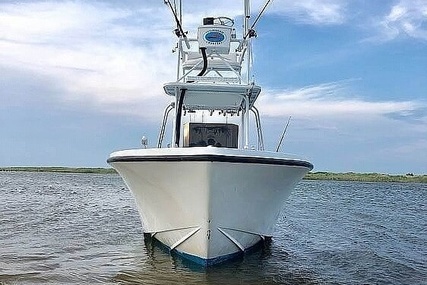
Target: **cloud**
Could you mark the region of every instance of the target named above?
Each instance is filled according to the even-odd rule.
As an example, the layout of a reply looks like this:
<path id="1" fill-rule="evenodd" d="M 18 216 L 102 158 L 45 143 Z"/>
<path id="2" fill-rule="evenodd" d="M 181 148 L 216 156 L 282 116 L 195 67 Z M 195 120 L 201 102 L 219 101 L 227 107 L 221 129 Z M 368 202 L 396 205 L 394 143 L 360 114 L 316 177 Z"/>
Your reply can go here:
<path id="1" fill-rule="evenodd" d="M 387 148 L 383 151 L 385 152 L 394 153 L 392 154 L 398 155 L 403 158 L 406 158 L 404 157 L 409 155 L 407 154 L 419 153 L 422 158 L 423 156 L 424 162 L 427 157 L 427 139 L 417 139 L 405 144 L 399 145 L 398 147 L 392 148 Z"/>
<path id="2" fill-rule="evenodd" d="M 369 39 L 371 40 L 388 41 L 396 38 L 402 36 L 423 40 L 427 40 L 427 2 L 423 0 L 402 0 L 391 7 L 387 15 L 380 19 L 376 25 L 380 32 L 379 36 Z"/>
<path id="3" fill-rule="evenodd" d="M 289 18 L 298 23 L 314 25 L 335 25 L 344 23 L 346 20 L 346 13 L 347 1 L 339 0 L 302 0 L 298 1 L 284 0 L 273 0 L 269 7 L 265 12 L 267 14 L 273 14 Z M 243 5 L 240 1 L 219 0 L 213 1 L 204 1 L 204 5 L 192 5 L 197 1 L 188 1 L 184 2 L 184 9 L 185 13 L 184 22 L 184 26 L 193 28 L 200 24 L 203 17 L 212 16 L 227 16 L 233 18 L 242 15 Z M 257 16 L 265 4 L 264 0 L 250 1 L 252 20 Z"/>
<path id="4" fill-rule="evenodd" d="M 260 97 L 259 102 L 260 108 L 265 116 L 272 117 L 294 116 L 302 118 L 325 117 L 335 117 L 354 119 L 354 116 L 373 117 L 391 115 L 399 115 L 403 117 L 408 116 L 426 107 L 423 102 L 413 101 L 371 101 L 362 99 L 352 95 L 347 85 L 351 81 L 339 81 L 297 88 L 292 88 L 281 90 L 268 90 Z"/>
<path id="5" fill-rule="evenodd" d="M 0 14 L 0 58 L 3 69 L 20 70 L 26 73 L 32 72 L 36 78 L 42 76 L 62 87 L 62 92 L 56 95 L 57 100 L 65 102 L 85 102 L 89 105 L 101 105 L 106 111 L 138 113 L 136 106 L 153 106 L 152 101 L 155 96 L 159 96 L 160 103 L 165 100 L 161 87 L 163 82 L 158 78 L 174 80 L 175 68 L 171 66 L 171 49 L 173 45 L 173 39 L 170 35 L 170 26 L 162 24 L 167 11 L 157 11 L 158 7 L 135 10 L 109 6 L 104 3 L 96 2 L 64 1 L 66 2 L 40 2 L 1 5 Z M 7 85 L 2 92 L 7 92 Z M 11 87 L 16 83 L 10 81 Z"/>
<path id="6" fill-rule="evenodd" d="M 341 24 L 346 21 L 346 1 L 334 0 L 307 0 L 299 1 L 281 0 L 273 1 L 272 8 L 273 12 L 282 15 L 289 17 L 298 22 L 307 24 L 318 25 L 330 25 Z"/>

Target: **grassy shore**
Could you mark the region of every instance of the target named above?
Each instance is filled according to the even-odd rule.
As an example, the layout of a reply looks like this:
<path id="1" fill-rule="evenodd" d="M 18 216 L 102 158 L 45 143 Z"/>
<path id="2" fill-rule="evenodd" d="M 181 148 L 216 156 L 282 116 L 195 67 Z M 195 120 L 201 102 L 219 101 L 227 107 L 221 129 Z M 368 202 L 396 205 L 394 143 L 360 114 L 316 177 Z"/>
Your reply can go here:
<path id="1" fill-rule="evenodd" d="M 343 173 L 321 172 L 311 172 L 306 175 L 304 179 L 309 180 L 321 180 L 344 181 L 374 182 L 406 182 L 427 183 L 427 175 L 415 175 L 411 174 L 401 175 L 394 175 L 375 173 L 357 173 L 351 172 Z M 86 173 L 109 174 L 114 174 L 117 172 L 112 168 L 82 168 L 60 167 L 0 167 L 0 171 L 17 171 L 40 172 L 49 172 L 72 173 Z"/>
<path id="2" fill-rule="evenodd" d="M 427 175 L 415 175 L 411 174 L 401 175 L 393 175 L 377 173 L 357 173 L 351 172 L 343 173 L 321 172 L 311 172 L 306 175 L 304 179 L 311 180 L 322 180 L 345 181 L 373 182 L 406 182 L 427 183 Z"/>
<path id="3" fill-rule="evenodd" d="M 61 167 L 0 167 L 0 171 L 15 171 L 36 172 L 49 172 L 70 173 L 87 173 L 108 174 L 112 174 L 117 172 L 112 168 L 83 168 Z"/>

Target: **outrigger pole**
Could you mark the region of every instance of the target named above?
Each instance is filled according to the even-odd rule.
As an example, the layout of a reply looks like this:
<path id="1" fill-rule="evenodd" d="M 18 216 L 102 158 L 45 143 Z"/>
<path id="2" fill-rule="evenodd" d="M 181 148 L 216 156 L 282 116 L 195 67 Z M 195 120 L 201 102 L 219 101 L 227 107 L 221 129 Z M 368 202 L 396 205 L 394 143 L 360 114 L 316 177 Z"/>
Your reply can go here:
<path id="1" fill-rule="evenodd" d="M 177 30 L 176 28 L 175 33 L 178 37 L 182 37 L 188 49 L 190 49 L 190 44 L 185 32 L 184 31 L 182 27 L 182 18 L 181 1 L 179 5 L 180 12 L 179 19 L 178 17 L 176 9 L 176 6 L 174 10 L 174 8 L 171 3 L 170 0 L 164 0 L 164 3 L 168 5 L 174 17 L 175 21 L 177 25 Z"/>

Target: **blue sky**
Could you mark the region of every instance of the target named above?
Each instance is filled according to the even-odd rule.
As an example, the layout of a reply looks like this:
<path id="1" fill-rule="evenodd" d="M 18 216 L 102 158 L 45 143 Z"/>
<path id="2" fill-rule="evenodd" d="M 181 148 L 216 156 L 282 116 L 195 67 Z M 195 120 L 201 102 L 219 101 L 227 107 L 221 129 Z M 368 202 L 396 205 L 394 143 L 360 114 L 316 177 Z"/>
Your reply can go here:
<path id="1" fill-rule="evenodd" d="M 427 0 L 370 1 L 366 0 L 275 0 L 257 26 L 258 37 L 254 42 L 254 71 L 256 83 L 264 88 L 257 104 L 262 116 L 266 148 L 274 150 L 289 115 L 292 119 L 281 151 L 307 157 L 315 166 L 315 171 L 403 173 L 427 174 Z M 108 154 L 115 150 L 140 147 L 140 138 L 145 135 L 153 147 L 156 143 L 163 111 L 170 99 L 163 93 L 162 84 L 174 80 L 176 59 L 171 52 L 175 42 L 172 17 L 163 0 L 87 1 L 2 1 L 0 7 L 0 166 L 62 166 L 105 167 Z M 184 0 L 184 27 L 192 35 L 204 16 L 240 17 L 241 1 L 217 0 L 202 1 Z M 255 17 L 264 1 L 252 1 L 252 12 Z"/>

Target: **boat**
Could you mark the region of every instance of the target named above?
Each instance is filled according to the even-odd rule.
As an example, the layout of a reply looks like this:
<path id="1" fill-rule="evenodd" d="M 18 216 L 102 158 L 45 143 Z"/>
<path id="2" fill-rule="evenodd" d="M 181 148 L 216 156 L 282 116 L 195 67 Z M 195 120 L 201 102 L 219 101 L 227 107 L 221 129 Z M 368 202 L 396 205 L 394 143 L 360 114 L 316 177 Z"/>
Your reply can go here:
<path id="1" fill-rule="evenodd" d="M 271 238 L 284 202 L 296 185 L 313 167 L 310 162 L 293 155 L 264 150 L 260 114 L 255 105 L 262 88 L 254 83 L 251 72 L 252 51 L 250 45 L 256 34 L 250 23 L 250 2 L 245 0 L 243 4 L 243 30 L 238 38 L 233 19 L 225 17 L 205 17 L 193 38 L 183 31 L 179 11 L 168 2 L 177 23 L 176 33 L 178 37 L 176 51 L 178 59 L 176 80 L 164 84 L 165 94 L 171 98 L 171 103 L 165 109 L 156 147 L 148 148 L 145 138 L 141 148 L 112 152 L 107 161 L 120 175 L 133 195 L 141 219 L 144 235 L 161 242 L 170 252 L 204 266 L 214 265 L 237 257 Z M 164 146 L 165 135 L 168 128 L 170 133 L 170 141 Z"/>

